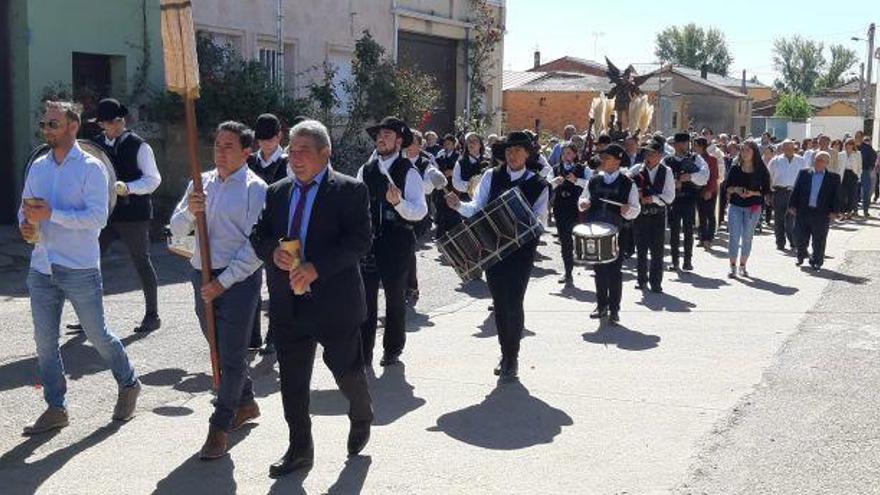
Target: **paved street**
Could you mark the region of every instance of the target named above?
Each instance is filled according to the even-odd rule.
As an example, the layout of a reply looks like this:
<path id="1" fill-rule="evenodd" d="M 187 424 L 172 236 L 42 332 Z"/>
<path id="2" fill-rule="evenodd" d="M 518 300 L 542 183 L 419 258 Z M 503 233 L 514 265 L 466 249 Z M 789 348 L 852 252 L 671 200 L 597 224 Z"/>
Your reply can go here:
<path id="1" fill-rule="evenodd" d="M 39 389 L 34 389 L 35 364 L 30 313 L 22 269 L 0 271 L 0 318 L 4 320 L 0 370 L 0 491 L 5 494 L 278 493 L 774 493 L 878 493 L 875 474 L 880 468 L 880 432 L 878 428 L 880 328 L 874 318 L 880 279 L 880 231 L 876 217 L 836 227 L 830 233 L 826 270 L 816 275 L 796 268 L 792 257 L 776 252 L 769 231 L 756 238 L 748 280 L 727 280 L 725 232 L 712 252 L 697 251 L 694 273 L 666 274 L 663 296 L 635 291 L 631 264 L 625 275 L 621 328 L 606 328 L 587 318 L 595 300 L 591 272 L 579 270 L 575 289 L 563 290 L 556 282 L 561 264 L 554 239 L 548 234 L 525 301 L 527 334 L 521 351 L 520 383 L 497 386 L 492 371 L 499 352 L 485 286 L 480 281 L 461 288 L 451 268 L 438 264 L 436 251 L 427 248 L 418 254 L 423 297 L 410 317 L 405 367 L 378 369 L 371 382 L 377 416 L 371 442 L 361 457 L 345 459 L 346 406 L 323 363 L 317 363 L 312 396 L 316 465 L 308 475 L 271 480 L 267 468 L 287 447 L 274 361 L 256 357 L 251 364 L 263 417 L 232 436 L 230 456 L 212 463 L 200 462 L 195 455 L 206 435 L 211 396 L 207 350 L 196 324 L 186 264 L 156 244 L 163 329 L 144 337 L 131 331 L 142 315 L 142 300 L 134 272 L 119 251 L 104 260 L 107 319 L 124 341 L 145 386 L 136 418 L 126 425 L 110 422 L 116 386 L 94 349 L 80 336 L 63 337 L 71 425 L 56 433 L 29 439 L 19 433 L 44 407 Z"/>

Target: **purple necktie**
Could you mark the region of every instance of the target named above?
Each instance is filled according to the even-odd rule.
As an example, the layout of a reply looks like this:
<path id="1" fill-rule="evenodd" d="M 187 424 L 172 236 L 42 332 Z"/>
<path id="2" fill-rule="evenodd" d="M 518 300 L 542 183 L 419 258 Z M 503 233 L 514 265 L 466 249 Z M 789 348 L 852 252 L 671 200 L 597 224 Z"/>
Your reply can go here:
<path id="1" fill-rule="evenodd" d="M 295 187 L 299 189 L 300 195 L 296 204 L 293 217 L 289 227 L 288 236 L 291 239 L 300 239 L 300 232 L 304 210 L 306 202 L 306 197 L 311 187 L 316 183 L 311 182 L 304 185 L 296 184 Z"/>

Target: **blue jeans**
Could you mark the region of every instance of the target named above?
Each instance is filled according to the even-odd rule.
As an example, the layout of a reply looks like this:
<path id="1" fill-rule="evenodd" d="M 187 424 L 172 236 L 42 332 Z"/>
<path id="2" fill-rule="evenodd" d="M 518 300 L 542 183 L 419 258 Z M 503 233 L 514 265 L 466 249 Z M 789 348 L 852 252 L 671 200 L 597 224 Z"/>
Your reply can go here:
<path id="1" fill-rule="evenodd" d="M 731 204 L 728 211 L 728 229 L 729 233 L 728 250 L 730 259 L 736 259 L 738 255 L 742 258 L 747 258 L 750 254 L 752 242 L 756 226 L 760 218 L 761 212 L 761 207 L 754 208 L 748 207 L 743 207 Z"/>
<path id="2" fill-rule="evenodd" d="M 248 374 L 247 357 L 247 350 L 253 328 L 253 316 L 260 301 L 261 277 L 258 270 L 246 279 L 231 286 L 213 301 L 217 347 L 221 379 L 215 403 L 215 409 L 209 421 L 212 426 L 225 431 L 229 431 L 238 405 L 252 401 L 254 397 L 252 381 Z M 191 277 L 194 292 L 196 313 L 203 333 L 207 331 L 204 311 L 205 307 L 200 294 L 201 284 L 201 271 L 193 270 Z M 213 270 L 213 278 L 220 274 L 223 270 Z"/>
<path id="3" fill-rule="evenodd" d="M 65 408 L 66 379 L 59 345 L 60 321 L 65 298 L 70 301 L 87 338 L 110 367 L 113 375 L 120 387 L 133 386 L 137 377 L 121 342 L 106 326 L 104 318 L 102 281 L 100 269 L 74 269 L 52 264 L 52 275 L 46 275 L 32 269 L 27 276 L 38 361 L 40 382 L 43 388 L 44 398 L 50 407 Z"/>
<path id="4" fill-rule="evenodd" d="M 869 211 L 869 207 L 873 190 L 872 170 L 869 167 L 862 171 L 860 187 L 861 187 L 861 204 L 864 214 L 867 215 Z"/>

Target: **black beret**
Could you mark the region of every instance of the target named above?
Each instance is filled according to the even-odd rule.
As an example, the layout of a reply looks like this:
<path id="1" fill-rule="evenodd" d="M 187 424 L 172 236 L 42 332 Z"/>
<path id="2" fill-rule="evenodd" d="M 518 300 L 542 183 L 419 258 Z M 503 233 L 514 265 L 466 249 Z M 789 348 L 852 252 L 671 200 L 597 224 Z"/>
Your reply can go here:
<path id="1" fill-rule="evenodd" d="M 612 141 L 611 137 L 607 134 L 601 134 L 598 138 L 597 143 L 599 144 L 603 144 L 607 145 L 612 143 Z"/>

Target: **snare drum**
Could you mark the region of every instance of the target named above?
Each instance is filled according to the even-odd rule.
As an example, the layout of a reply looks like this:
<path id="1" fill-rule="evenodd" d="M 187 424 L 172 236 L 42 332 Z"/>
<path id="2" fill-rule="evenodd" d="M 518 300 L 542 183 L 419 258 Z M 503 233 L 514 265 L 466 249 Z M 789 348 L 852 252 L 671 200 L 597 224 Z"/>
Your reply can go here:
<path id="1" fill-rule="evenodd" d="M 544 229 L 517 187 L 505 192 L 472 217 L 468 218 L 445 234 L 438 242 L 438 249 L 452 265 L 458 274 L 465 282 L 478 278 L 481 272 L 489 268 L 506 257 L 520 247 L 538 238 Z"/>
<path id="2" fill-rule="evenodd" d="M 617 227 L 612 224 L 600 222 L 591 222 L 577 225 L 573 228 L 574 250 L 574 263 L 581 265 L 593 265 L 614 262 L 618 257 L 618 237 L 619 231 Z"/>

